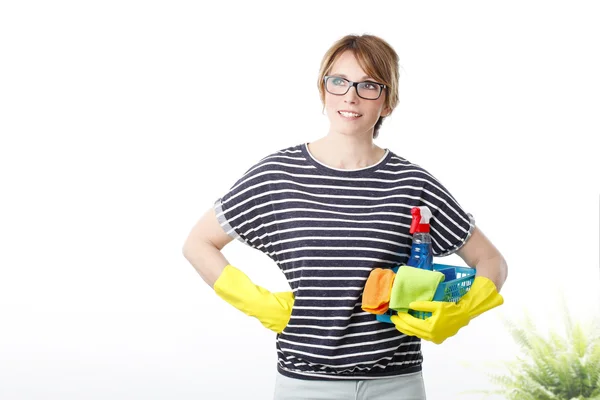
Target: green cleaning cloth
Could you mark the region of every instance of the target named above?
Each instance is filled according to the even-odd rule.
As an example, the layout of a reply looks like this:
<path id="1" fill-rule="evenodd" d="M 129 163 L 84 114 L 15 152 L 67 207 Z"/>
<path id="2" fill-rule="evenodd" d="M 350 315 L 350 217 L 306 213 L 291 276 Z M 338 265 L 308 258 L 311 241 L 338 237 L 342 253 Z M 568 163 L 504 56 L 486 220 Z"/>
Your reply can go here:
<path id="1" fill-rule="evenodd" d="M 404 265 L 399 268 L 393 283 L 390 298 L 389 309 L 404 313 L 408 312 L 409 304 L 414 301 L 431 301 L 436 291 L 438 284 L 444 280 L 444 274 L 440 272 L 427 270 Z"/>

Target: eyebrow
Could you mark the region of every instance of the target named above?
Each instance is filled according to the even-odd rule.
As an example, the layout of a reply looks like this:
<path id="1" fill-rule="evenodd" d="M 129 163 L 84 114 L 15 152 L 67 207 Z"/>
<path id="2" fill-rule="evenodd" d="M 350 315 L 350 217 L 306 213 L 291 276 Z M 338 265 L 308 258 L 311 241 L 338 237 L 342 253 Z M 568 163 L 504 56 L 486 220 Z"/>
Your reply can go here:
<path id="1" fill-rule="evenodd" d="M 375 79 L 370 77 L 371 76 L 364 76 L 360 79 L 362 80 L 366 80 L 375 81 Z M 337 73 L 332 73 L 332 75 L 338 76 L 343 78 L 348 79 L 348 77 L 346 75 Z"/>

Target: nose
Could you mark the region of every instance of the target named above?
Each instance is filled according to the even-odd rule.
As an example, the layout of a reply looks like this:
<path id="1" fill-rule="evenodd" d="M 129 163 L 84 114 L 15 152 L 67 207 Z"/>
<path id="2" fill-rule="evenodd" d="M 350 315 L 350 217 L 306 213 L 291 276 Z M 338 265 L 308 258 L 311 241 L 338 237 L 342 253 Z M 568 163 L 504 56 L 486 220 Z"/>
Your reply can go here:
<path id="1" fill-rule="evenodd" d="M 349 103 L 356 103 L 356 102 L 358 99 L 359 98 L 357 94 L 357 87 L 355 86 L 351 86 L 348 91 L 344 96 L 344 102 Z"/>

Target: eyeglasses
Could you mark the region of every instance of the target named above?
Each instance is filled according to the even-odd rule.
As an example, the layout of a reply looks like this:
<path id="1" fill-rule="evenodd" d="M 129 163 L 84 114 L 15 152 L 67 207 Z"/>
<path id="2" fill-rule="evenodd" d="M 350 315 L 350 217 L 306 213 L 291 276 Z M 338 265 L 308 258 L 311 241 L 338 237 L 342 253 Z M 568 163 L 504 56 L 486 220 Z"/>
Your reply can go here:
<path id="1" fill-rule="evenodd" d="M 355 87 L 358 96 L 364 99 L 371 100 L 375 100 L 379 98 L 382 92 L 387 86 L 383 84 L 368 81 L 362 82 L 353 82 L 343 78 L 335 76 L 324 76 L 325 88 L 328 92 L 334 95 L 344 95 L 349 91 L 351 87 Z"/>

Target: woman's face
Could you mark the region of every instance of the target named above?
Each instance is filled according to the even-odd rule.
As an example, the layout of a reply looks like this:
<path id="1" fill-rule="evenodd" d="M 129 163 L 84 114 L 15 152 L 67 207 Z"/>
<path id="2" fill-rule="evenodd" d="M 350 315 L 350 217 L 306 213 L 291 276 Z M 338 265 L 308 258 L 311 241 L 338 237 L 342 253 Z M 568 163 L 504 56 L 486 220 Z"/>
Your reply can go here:
<path id="1" fill-rule="evenodd" d="M 383 90 L 380 97 L 375 100 L 370 100 L 364 99 L 358 96 L 355 87 L 349 90 L 345 95 L 335 95 L 325 91 L 325 107 L 330 123 L 330 131 L 346 135 L 361 136 L 369 134 L 372 138 L 373 128 L 380 116 L 386 116 L 390 114 L 385 104 L 386 91 Z M 359 65 L 354 55 L 351 51 L 345 51 L 334 63 L 328 75 L 341 77 L 353 82 L 360 82 L 367 81 L 378 82 L 373 78 L 368 76 Z M 344 111 L 353 113 L 354 117 L 347 114 L 343 116 Z"/>

